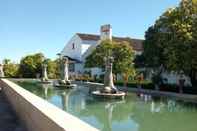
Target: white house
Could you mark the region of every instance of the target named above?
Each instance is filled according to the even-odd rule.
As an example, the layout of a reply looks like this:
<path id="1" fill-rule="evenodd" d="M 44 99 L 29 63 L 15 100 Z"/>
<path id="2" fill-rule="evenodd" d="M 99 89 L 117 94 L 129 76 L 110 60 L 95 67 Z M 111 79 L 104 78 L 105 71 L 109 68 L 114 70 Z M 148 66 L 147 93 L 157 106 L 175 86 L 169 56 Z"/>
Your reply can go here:
<path id="1" fill-rule="evenodd" d="M 60 54 L 62 56 L 67 56 L 76 61 L 76 62 L 71 65 L 70 66 L 70 71 L 75 73 L 77 74 L 82 73 L 86 70 L 84 67 L 84 63 L 85 59 L 100 42 L 101 40 L 110 39 L 113 41 L 120 42 L 125 41 L 129 43 L 130 43 L 134 50 L 136 55 L 140 55 L 142 53 L 143 49 L 142 42 L 144 41 L 140 39 L 132 39 L 128 37 L 116 37 L 112 36 L 112 30 L 111 25 L 102 25 L 100 31 L 100 35 L 92 34 L 80 33 L 76 33 L 68 42 L 63 49 Z M 98 75 L 102 73 L 101 69 L 97 68 L 91 68 L 90 70 L 92 75 L 98 74 L 96 75 Z"/>
<path id="2" fill-rule="evenodd" d="M 142 54 L 143 50 L 143 40 L 139 39 L 135 39 L 127 37 L 116 37 L 112 35 L 112 29 L 111 25 L 102 25 L 100 29 L 100 35 L 92 34 L 80 33 L 76 33 L 68 42 L 63 49 L 60 54 L 62 56 L 69 56 L 72 61 L 74 60 L 75 62 L 69 65 L 70 71 L 72 73 L 76 74 L 80 74 L 87 70 L 90 71 L 92 76 L 96 74 L 97 75 L 99 75 L 103 73 L 101 69 L 99 68 L 94 68 L 88 69 L 84 68 L 84 65 L 85 59 L 95 48 L 100 42 L 102 40 L 109 39 L 113 41 L 120 42 L 126 41 L 126 42 L 130 43 L 130 44 L 135 52 L 135 55 L 139 55 Z M 177 84 L 179 79 L 179 75 L 175 73 L 163 72 L 162 74 L 162 78 L 167 80 L 169 84 Z M 187 85 L 191 85 L 191 81 L 189 77 L 187 76 L 185 76 L 186 80 L 185 84 Z"/>

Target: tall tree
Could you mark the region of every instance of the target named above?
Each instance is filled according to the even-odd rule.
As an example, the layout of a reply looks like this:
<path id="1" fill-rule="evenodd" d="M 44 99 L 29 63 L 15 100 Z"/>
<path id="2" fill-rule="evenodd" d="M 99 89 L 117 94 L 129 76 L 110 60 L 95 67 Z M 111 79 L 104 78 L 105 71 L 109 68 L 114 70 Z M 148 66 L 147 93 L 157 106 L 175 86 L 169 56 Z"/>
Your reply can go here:
<path id="1" fill-rule="evenodd" d="M 4 68 L 4 72 L 6 77 L 16 77 L 31 78 L 35 78 L 37 74 L 40 74 L 41 76 L 42 70 L 42 65 L 44 60 L 46 60 L 48 76 L 50 78 L 58 78 L 59 76 L 59 61 L 57 60 L 45 59 L 44 55 L 41 53 L 35 53 L 37 54 L 28 55 L 22 58 L 20 62 L 20 64 L 16 64 L 10 61 L 12 60 L 8 59 L 4 59 L 3 62 Z"/>
<path id="2" fill-rule="evenodd" d="M 9 59 L 4 59 L 3 61 L 4 69 L 3 67 L 6 78 L 7 77 L 18 77 L 18 64 L 16 64 L 10 61 L 12 60 Z"/>
<path id="3" fill-rule="evenodd" d="M 47 67 L 48 75 L 48 77 L 50 78 L 54 78 L 52 79 L 57 78 L 59 77 L 59 70 L 58 61 L 56 60 L 52 61 L 54 60 L 48 59 L 46 61 L 48 69 Z"/>
<path id="4" fill-rule="evenodd" d="M 157 20 L 155 24 L 148 29 L 145 36 L 144 49 L 144 56 L 146 56 L 146 63 L 151 66 L 153 67 L 157 67 L 163 64 L 165 68 L 169 70 L 173 70 L 178 71 L 183 70 L 185 73 L 190 74 L 197 68 L 197 60 L 195 56 L 197 56 L 195 54 L 197 50 L 196 35 L 196 26 L 197 4 L 197 0 L 182 0 L 179 6 L 175 8 L 171 9 L 169 9 Z"/>
<path id="5" fill-rule="evenodd" d="M 92 67 L 97 67 L 104 68 L 104 63 L 105 65 L 104 58 L 105 57 L 111 55 L 112 53 L 113 46 L 110 40 L 104 40 L 106 41 L 102 41 L 100 44 L 100 45 L 97 46 L 95 50 L 93 50 L 93 51 L 90 55 L 86 57 L 85 63 L 85 67 L 91 68 Z"/>
<path id="6" fill-rule="evenodd" d="M 98 67 L 103 68 L 105 63 L 104 61 L 104 57 L 111 56 L 115 57 L 114 58 L 113 69 L 113 73 L 115 74 L 119 74 L 117 73 L 124 75 L 125 77 L 129 77 L 131 75 L 135 74 L 134 71 L 133 61 L 134 57 L 134 52 L 132 48 L 127 42 L 123 42 L 119 43 L 113 41 L 107 40 L 103 41 L 96 47 L 96 48 L 86 59 L 85 63 L 85 67 L 91 68 L 92 67 Z"/>
<path id="7" fill-rule="evenodd" d="M 37 74 L 40 74 L 41 76 L 42 68 L 42 64 L 44 56 L 42 53 L 37 53 L 37 54 L 25 56 L 25 57 L 21 59 L 20 64 L 19 70 L 21 77 L 33 78 L 36 77 Z"/>

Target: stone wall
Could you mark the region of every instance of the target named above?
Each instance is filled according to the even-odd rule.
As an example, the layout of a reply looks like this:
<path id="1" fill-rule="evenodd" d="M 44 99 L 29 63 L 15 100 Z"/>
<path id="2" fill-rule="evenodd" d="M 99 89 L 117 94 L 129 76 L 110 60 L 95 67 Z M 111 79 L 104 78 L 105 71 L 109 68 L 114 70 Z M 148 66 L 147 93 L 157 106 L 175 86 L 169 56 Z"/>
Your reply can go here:
<path id="1" fill-rule="evenodd" d="M 29 131 L 98 131 L 97 129 L 93 127 L 64 111 L 53 105 L 49 103 L 43 99 L 33 94 L 14 83 L 6 79 L 1 79 L 0 81 L 0 85 L 2 88 L 4 93 L 19 117 L 25 124 Z"/>

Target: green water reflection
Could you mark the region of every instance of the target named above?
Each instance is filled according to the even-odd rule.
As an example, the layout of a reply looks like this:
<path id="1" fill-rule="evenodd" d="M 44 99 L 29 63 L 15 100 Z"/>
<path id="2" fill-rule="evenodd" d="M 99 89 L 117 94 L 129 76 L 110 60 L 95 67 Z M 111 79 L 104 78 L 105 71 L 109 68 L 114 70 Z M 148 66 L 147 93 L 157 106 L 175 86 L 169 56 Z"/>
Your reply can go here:
<path id="1" fill-rule="evenodd" d="M 83 86 L 79 86 L 75 89 L 65 90 L 61 90 L 55 89 L 51 86 L 47 85 L 39 85 L 41 84 L 23 82 L 19 84 L 28 90 L 52 103 L 62 109 L 76 116 L 82 120 L 99 129 L 103 131 L 197 131 L 197 107 L 195 104 L 180 102 L 168 98 L 154 98 L 150 96 L 144 95 L 138 95 L 131 93 L 129 93 L 125 100 L 99 100 L 94 98 L 88 93 L 89 89 Z"/>

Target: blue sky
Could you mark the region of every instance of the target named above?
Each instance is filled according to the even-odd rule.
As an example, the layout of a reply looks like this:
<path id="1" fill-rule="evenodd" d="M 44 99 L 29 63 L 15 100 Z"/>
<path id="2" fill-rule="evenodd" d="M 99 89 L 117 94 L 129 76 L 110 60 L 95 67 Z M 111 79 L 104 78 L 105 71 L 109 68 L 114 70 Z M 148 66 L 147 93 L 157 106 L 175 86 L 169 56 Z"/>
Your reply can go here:
<path id="1" fill-rule="evenodd" d="M 171 7 L 177 6 L 180 0 L 0 0 L 0 61 L 5 58 L 9 58 L 16 62 L 20 60 L 21 57 L 31 53 L 42 52 L 49 58 L 56 58 L 56 54 L 64 47 L 66 43 L 76 32 L 93 33 L 99 34 L 100 25 L 105 24 L 111 24 L 113 31 L 113 35 L 118 36 L 137 38 L 144 38 L 144 34 L 147 29 L 150 25 L 154 24 L 155 20 L 167 9 Z"/>

